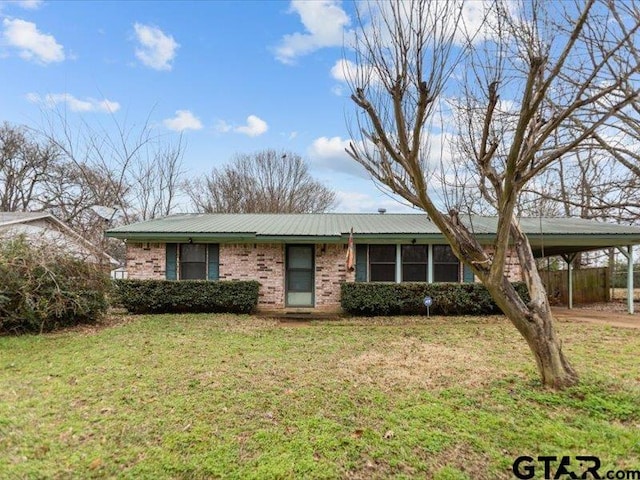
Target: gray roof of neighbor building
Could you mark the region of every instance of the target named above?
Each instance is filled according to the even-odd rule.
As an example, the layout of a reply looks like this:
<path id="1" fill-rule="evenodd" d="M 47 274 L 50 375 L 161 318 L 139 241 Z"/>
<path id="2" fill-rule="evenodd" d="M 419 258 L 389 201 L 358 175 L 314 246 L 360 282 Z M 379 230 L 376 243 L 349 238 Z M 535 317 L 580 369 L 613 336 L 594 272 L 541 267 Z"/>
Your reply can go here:
<path id="1" fill-rule="evenodd" d="M 417 241 L 443 241 L 444 237 L 425 214 L 398 214 L 327 213 L 323 214 L 180 214 L 110 229 L 106 236 L 141 241 L 182 242 L 186 241 L 221 242 L 306 242 L 343 243 L 353 228 L 355 241 L 372 243 Z M 545 251 L 550 254 L 640 243 L 640 228 L 573 218 L 521 218 L 520 222 L 537 254 Z M 476 234 L 480 241 L 490 242 L 496 234 L 497 217 L 461 216 L 461 220 Z"/>
<path id="2" fill-rule="evenodd" d="M 16 223 L 31 221 L 44 218 L 52 217 L 52 215 L 48 213 L 44 212 L 0 212 L 0 226 Z"/>
<path id="3" fill-rule="evenodd" d="M 0 234 L 5 235 L 25 235 L 32 243 L 35 239 L 44 240 L 61 245 L 69 245 L 76 244 L 78 247 L 76 253 L 87 253 L 91 256 L 94 256 L 99 262 L 101 258 L 116 266 L 120 263 L 109 255 L 100 247 L 95 246 L 87 239 L 52 214 L 47 212 L 4 212 L 0 211 Z M 32 223 L 38 220 L 44 220 L 48 226 L 42 226 Z"/>

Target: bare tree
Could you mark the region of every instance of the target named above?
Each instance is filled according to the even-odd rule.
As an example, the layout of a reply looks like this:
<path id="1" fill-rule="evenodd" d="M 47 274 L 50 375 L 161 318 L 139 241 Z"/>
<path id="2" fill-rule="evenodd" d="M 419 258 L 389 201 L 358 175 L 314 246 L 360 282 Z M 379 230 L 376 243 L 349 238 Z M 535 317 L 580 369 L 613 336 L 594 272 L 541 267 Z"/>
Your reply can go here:
<path id="1" fill-rule="evenodd" d="M 159 146 L 152 155 L 144 157 L 135 162 L 130 173 L 130 181 L 131 203 L 137 207 L 141 219 L 150 219 L 160 216 L 168 216 L 176 205 L 176 199 L 180 192 L 181 179 L 183 174 L 182 165 L 183 150 L 182 137 L 175 143 Z"/>
<path id="2" fill-rule="evenodd" d="M 119 215 L 112 220 L 128 222 L 147 219 L 169 214 L 176 208 L 182 183 L 182 161 L 184 146 L 181 135 L 177 140 L 155 133 L 148 120 L 137 126 L 121 122 L 113 114 L 111 128 L 91 126 L 81 118 L 79 124 L 72 125 L 64 110 L 44 110 L 45 127 L 36 129 L 5 124 L 0 127 L 0 211 L 50 211 L 95 244 L 105 246 L 117 259 L 122 251 L 118 241 L 104 245 L 105 219 L 93 212 L 96 206 L 116 207 Z"/>
<path id="3" fill-rule="evenodd" d="M 176 207 L 183 173 L 182 164 L 184 145 L 181 136 L 176 140 L 156 132 L 151 126 L 149 116 L 138 125 L 119 120 L 114 113 L 110 115 L 111 124 L 93 126 L 81 119 L 78 125 L 72 125 L 64 111 L 55 110 L 45 113 L 45 126 L 40 130 L 62 153 L 84 185 L 85 190 L 90 190 L 93 204 L 84 205 L 85 210 L 96 204 L 118 208 L 123 221 L 130 222 L 149 219 L 170 214 Z"/>
<path id="4" fill-rule="evenodd" d="M 561 160 L 539 177 L 539 181 L 533 182 L 524 189 L 520 199 L 518 209 L 522 214 L 550 216 L 575 217 L 629 224 L 635 223 L 640 217 L 640 199 L 637 192 L 640 187 L 640 178 L 629 171 L 610 155 L 592 154 L 587 151 L 578 153 L 574 158 Z"/>
<path id="5" fill-rule="evenodd" d="M 237 155 L 230 164 L 222 168 L 215 168 L 203 180 L 192 182 L 189 189 L 189 194 L 198 211 L 209 213 L 217 212 L 234 213 L 316 213 L 328 211 L 335 205 L 335 195 L 331 190 L 312 178 L 307 165 L 299 155 L 289 152 L 277 152 L 273 150 L 267 150 L 249 154 Z"/>
<path id="6" fill-rule="evenodd" d="M 581 118 L 574 118 L 574 128 L 582 131 L 591 133 L 592 144 L 599 148 L 617 161 L 634 175 L 640 178 L 640 99 L 636 94 L 640 77 L 640 52 L 637 46 L 637 25 L 640 20 L 640 5 L 635 0 L 616 5 L 611 11 L 612 19 L 625 35 L 623 40 L 626 44 L 624 54 L 616 56 L 607 66 L 610 76 L 618 77 L 619 81 L 609 89 L 609 94 L 599 99 L 598 106 L 600 110 L 613 110 L 613 114 L 600 122 L 597 129 L 589 129 L 589 125 L 593 121 L 592 116 L 586 115 Z M 632 97 L 632 101 L 615 108 L 620 99 Z M 631 75 L 618 75 L 617 69 L 632 70 Z"/>
<path id="7" fill-rule="evenodd" d="M 41 141 L 33 136 L 27 129 L 3 123 L 0 127 L 0 210 L 4 212 L 38 210 L 43 208 L 41 197 L 49 176 L 49 171 L 59 163 L 60 151 L 51 143 Z"/>
<path id="8" fill-rule="evenodd" d="M 375 11 L 379 3 L 367 3 L 359 13 L 359 27 L 355 44 L 357 68 L 351 79 L 352 98 L 362 115 L 357 116 L 362 142 L 352 142 L 347 152 L 378 181 L 409 202 L 425 211 L 447 238 L 458 258 L 468 264 L 527 342 L 534 356 L 543 384 L 558 389 L 577 383 L 578 375 L 565 356 L 554 326 L 553 317 L 530 245 L 515 215 L 519 197 L 524 188 L 564 157 L 577 153 L 602 125 L 638 97 L 638 84 L 629 81 L 638 71 L 636 43 L 640 23 L 637 12 L 630 3 L 590 0 L 583 2 L 492 1 L 480 30 L 466 31 L 466 41 L 460 41 L 464 26 L 463 3 L 418 1 L 385 3 L 383 15 Z M 430 124 L 448 99 L 458 119 L 457 127 L 450 122 L 443 128 L 452 128 L 479 191 L 498 213 L 496 237 L 489 252 L 481 245 L 454 208 L 444 213 L 428 187 L 434 181 L 425 152 L 432 138 Z M 525 304 L 505 275 L 506 258 L 512 247 L 517 255 L 531 300 Z"/>

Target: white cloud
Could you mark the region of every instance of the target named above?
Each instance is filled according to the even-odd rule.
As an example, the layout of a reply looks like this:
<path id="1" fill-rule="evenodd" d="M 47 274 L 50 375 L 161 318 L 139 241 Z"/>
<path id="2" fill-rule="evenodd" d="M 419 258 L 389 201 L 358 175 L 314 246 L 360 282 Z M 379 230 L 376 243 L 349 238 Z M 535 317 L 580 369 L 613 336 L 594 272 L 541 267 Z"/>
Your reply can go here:
<path id="1" fill-rule="evenodd" d="M 377 193 L 374 195 L 360 192 L 348 191 L 335 191 L 337 204 L 335 210 L 339 212 L 350 213 L 377 213 L 379 208 L 383 208 L 390 213 L 418 213 L 416 210 L 404 204 L 388 195 L 378 192 L 372 182 L 371 189 Z"/>
<path id="2" fill-rule="evenodd" d="M 55 62 L 59 62 L 65 59 L 64 47 L 58 43 L 52 35 L 41 33 L 37 28 L 36 24 L 19 19 L 9 19 L 5 18 L 3 21 L 4 30 L 2 36 L 5 43 L 19 50 L 19 55 L 26 60 L 30 60 L 45 64 Z"/>
<path id="3" fill-rule="evenodd" d="M 352 141 L 338 136 L 329 138 L 324 136 L 315 139 L 307 150 L 307 155 L 314 167 L 348 174 L 361 178 L 370 179 L 369 173 L 345 151 Z M 448 132 L 430 134 L 422 149 L 422 156 L 425 160 L 425 167 L 428 171 L 440 175 L 450 170 L 455 157 L 453 149 L 453 135 Z M 356 140 L 355 144 L 360 150 L 363 145 L 362 140 Z M 372 149 L 373 145 L 369 144 L 367 148 Z"/>
<path id="4" fill-rule="evenodd" d="M 120 104 L 116 102 L 107 99 L 99 100 L 91 98 L 87 98 L 83 100 L 79 99 L 68 93 L 47 94 L 43 97 L 35 93 L 28 93 L 26 96 L 27 100 L 33 103 L 40 103 L 49 108 L 54 108 L 60 104 L 66 104 L 71 111 L 84 113 L 88 112 L 109 113 L 114 113 L 120 109 Z"/>
<path id="5" fill-rule="evenodd" d="M 253 137 L 258 136 L 264 134 L 268 130 L 268 126 L 266 122 L 258 117 L 254 115 L 247 116 L 247 124 L 244 126 L 240 126 L 233 129 L 237 133 L 241 133 Z"/>
<path id="6" fill-rule="evenodd" d="M 461 15 L 461 23 L 456 33 L 456 39 L 461 45 L 471 38 L 475 44 L 496 37 L 495 27 L 499 14 L 495 7 L 495 3 L 490 0 L 476 0 L 472 1 L 466 0 L 463 4 Z M 517 2 L 509 1 L 506 4 L 508 15 L 517 17 L 519 8 Z M 504 36 L 508 33 L 501 30 L 500 34 Z"/>
<path id="7" fill-rule="evenodd" d="M 135 51 L 135 55 L 144 65 L 157 70 L 172 70 L 171 62 L 174 60 L 177 50 L 180 46 L 171 35 L 167 35 L 158 28 L 153 26 L 134 23 L 136 38 L 139 44 Z"/>
<path id="8" fill-rule="evenodd" d="M 343 96 L 344 92 L 344 87 L 341 85 L 335 84 L 331 89 L 331 93 L 332 93 L 337 96 Z"/>
<path id="9" fill-rule="evenodd" d="M 338 136 L 332 137 L 331 138 L 323 136 L 314 140 L 309 150 L 309 154 L 315 158 L 328 159 L 338 159 L 349 158 L 345 150 L 349 146 L 350 140 L 344 139 Z"/>
<path id="10" fill-rule="evenodd" d="M 218 120 L 215 125 L 215 130 L 221 133 L 226 133 L 232 130 L 233 127 L 229 124 L 223 120 Z"/>
<path id="11" fill-rule="evenodd" d="M 424 149 L 423 157 L 426 158 L 427 168 L 430 170 L 437 170 L 441 168 L 449 168 L 455 157 L 453 150 L 454 146 L 454 141 L 456 137 L 451 133 L 443 132 L 444 133 L 432 134 L 424 138 L 428 145 Z"/>
<path id="12" fill-rule="evenodd" d="M 290 64 L 294 62 L 297 57 L 307 54 L 324 47 L 342 46 L 346 36 L 350 35 L 346 28 L 350 23 L 350 18 L 340 6 L 339 2 L 335 0 L 307 1 L 303 0 L 293 0 L 291 3 L 290 12 L 298 14 L 307 33 L 296 33 L 285 35 L 282 39 L 280 44 L 275 49 L 276 58 L 283 63 Z"/>
<path id="13" fill-rule="evenodd" d="M 41 7 L 44 2 L 43 0 L 17 0 L 15 3 L 21 7 L 21 8 L 29 10 L 35 10 Z"/>
<path id="14" fill-rule="evenodd" d="M 253 137 L 261 135 L 268 131 L 268 123 L 255 115 L 249 115 L 246 120 L 246 125 L 235 126 L 223 120 L 217 120 L 214 127 L 217 132 L 222 133 L 227 133 L 231 131 Z"/>
<path id="15" fill-rule="evenodd" d="M 425 11 L 416 3 L 400 2 L 405 8 L 400 9 L 400 18 L 407 29 L 422 23 L 422 28 L 430 29 L 435 23 L 439 35 L 443 38 L 453 35 L 454 42 L 460 45 L 466 44 L 470 40 L 475 43 L 481 42 L 493 37 L 498 13 L 495 2 L 491 0 L 451 0 L 447 2 L 429 2 Z M 391 34 L 385 26 L 387 20 L 392 17 L 390 10 L 391 4 L 383 2 L 377 2 L 369 12 L 372 17 L 372 24 L 365 26 L 377 31 L 382 41 L 386 43 L 391 41 Z M 507 1 L 507 11 L 510 15 L 518 9 L 514 6 L 517 2 Z"/>
<path id="16" fill-rule="evenodd" d="M 203 128 L 201 121 L 189 110 L 177 110 L 175 113 L 175 117 L 166 119 L 163 122 L 164 126 L 169 129 L 179 132 L 186 130 L 199 130 Z"/>
<path id="17" fill-rule="evenodd" d="M 346 152 L 346 148 L 349 146 L 350 140 L 336 136 L 331 138 L 323 136 L 315 139 L 307 151 L 307 155 L 311 162 L 316 168 L 327 169 L 332 171 L 345 173 L 362 178 L 369 178 L 368 174 L 363 167 L 350 157 Z"/>
<path id="18" fill-rule="evenodd" d="M 357 81 L 358 84 L 369 82 L 371 83 L 375 83 L 379 81 L 379 76 L 373 67 L 369 65 L 358 65 L 352 61 L 343 59 L 339 59 L 330 70 L 331 75 L 334 79 L 344 83 Z"/>
<path id="19" fill-rule="evenodd" d="M 334 64 L 330 71 L 332 77 L 337 80 L 345 83 L 348 79 L 353 78 L 353 76 L 358 67 L 355 63 L 349 60 L 341 59 Z"/>

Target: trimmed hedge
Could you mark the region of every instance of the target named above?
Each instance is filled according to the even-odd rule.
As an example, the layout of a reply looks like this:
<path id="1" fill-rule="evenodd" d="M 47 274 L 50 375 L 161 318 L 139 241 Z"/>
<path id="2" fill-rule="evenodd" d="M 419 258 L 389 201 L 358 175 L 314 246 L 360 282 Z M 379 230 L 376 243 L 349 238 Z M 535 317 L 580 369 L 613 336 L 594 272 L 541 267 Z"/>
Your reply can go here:
<path id="1" fill-rule="evenodd" d="M 130 312 L 135 314 L 158 313 L 248 313 L 254 310 L 257 304 L 260 284 L 256 281 L 221 281 L 217 282 L 194 280 L 181 281 L 159 280 L 139 280 L 127 279 L 115 281 L 115 301 L 119 303 Z"/>
<path id="2" fill-rule="evenodd" d="M 436 315 L 476 315 L 497 314 L 502 313 L 491 297 L 484 285 L 477 283 L 371 283 L 358 282 L 354 283 L 343 283 L 341 287 L 341 305 L 344 310 L 352 315 L 367 316 L 396 315 L 421 315 L 427 313 L 423 301 L 426 296 L 430 296 L 433 302 L 430 308 L 430 313 Z M 513 283 L 518 293 L 525 301 L 529 300 L 527 289 L 523 282 Z"/>

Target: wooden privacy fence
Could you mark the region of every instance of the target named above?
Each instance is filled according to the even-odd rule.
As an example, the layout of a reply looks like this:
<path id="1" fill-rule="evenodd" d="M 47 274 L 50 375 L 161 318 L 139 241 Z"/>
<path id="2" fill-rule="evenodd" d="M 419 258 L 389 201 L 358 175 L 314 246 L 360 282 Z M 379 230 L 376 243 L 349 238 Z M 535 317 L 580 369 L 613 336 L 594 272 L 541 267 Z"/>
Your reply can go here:
<path id="1" fill-rule="evenodd" d="M 573 304 L 584 304 L 610 301 L 610 293 L 609 270 L 606 266 L 601 268 L 573 269 Z M 567 304 L 569 296 L 568 291 L 568 270 L 563 270 L 553 271 L 541 270 L 540 273 L 542 280 L 545 285 L 551 304 Z"/>

